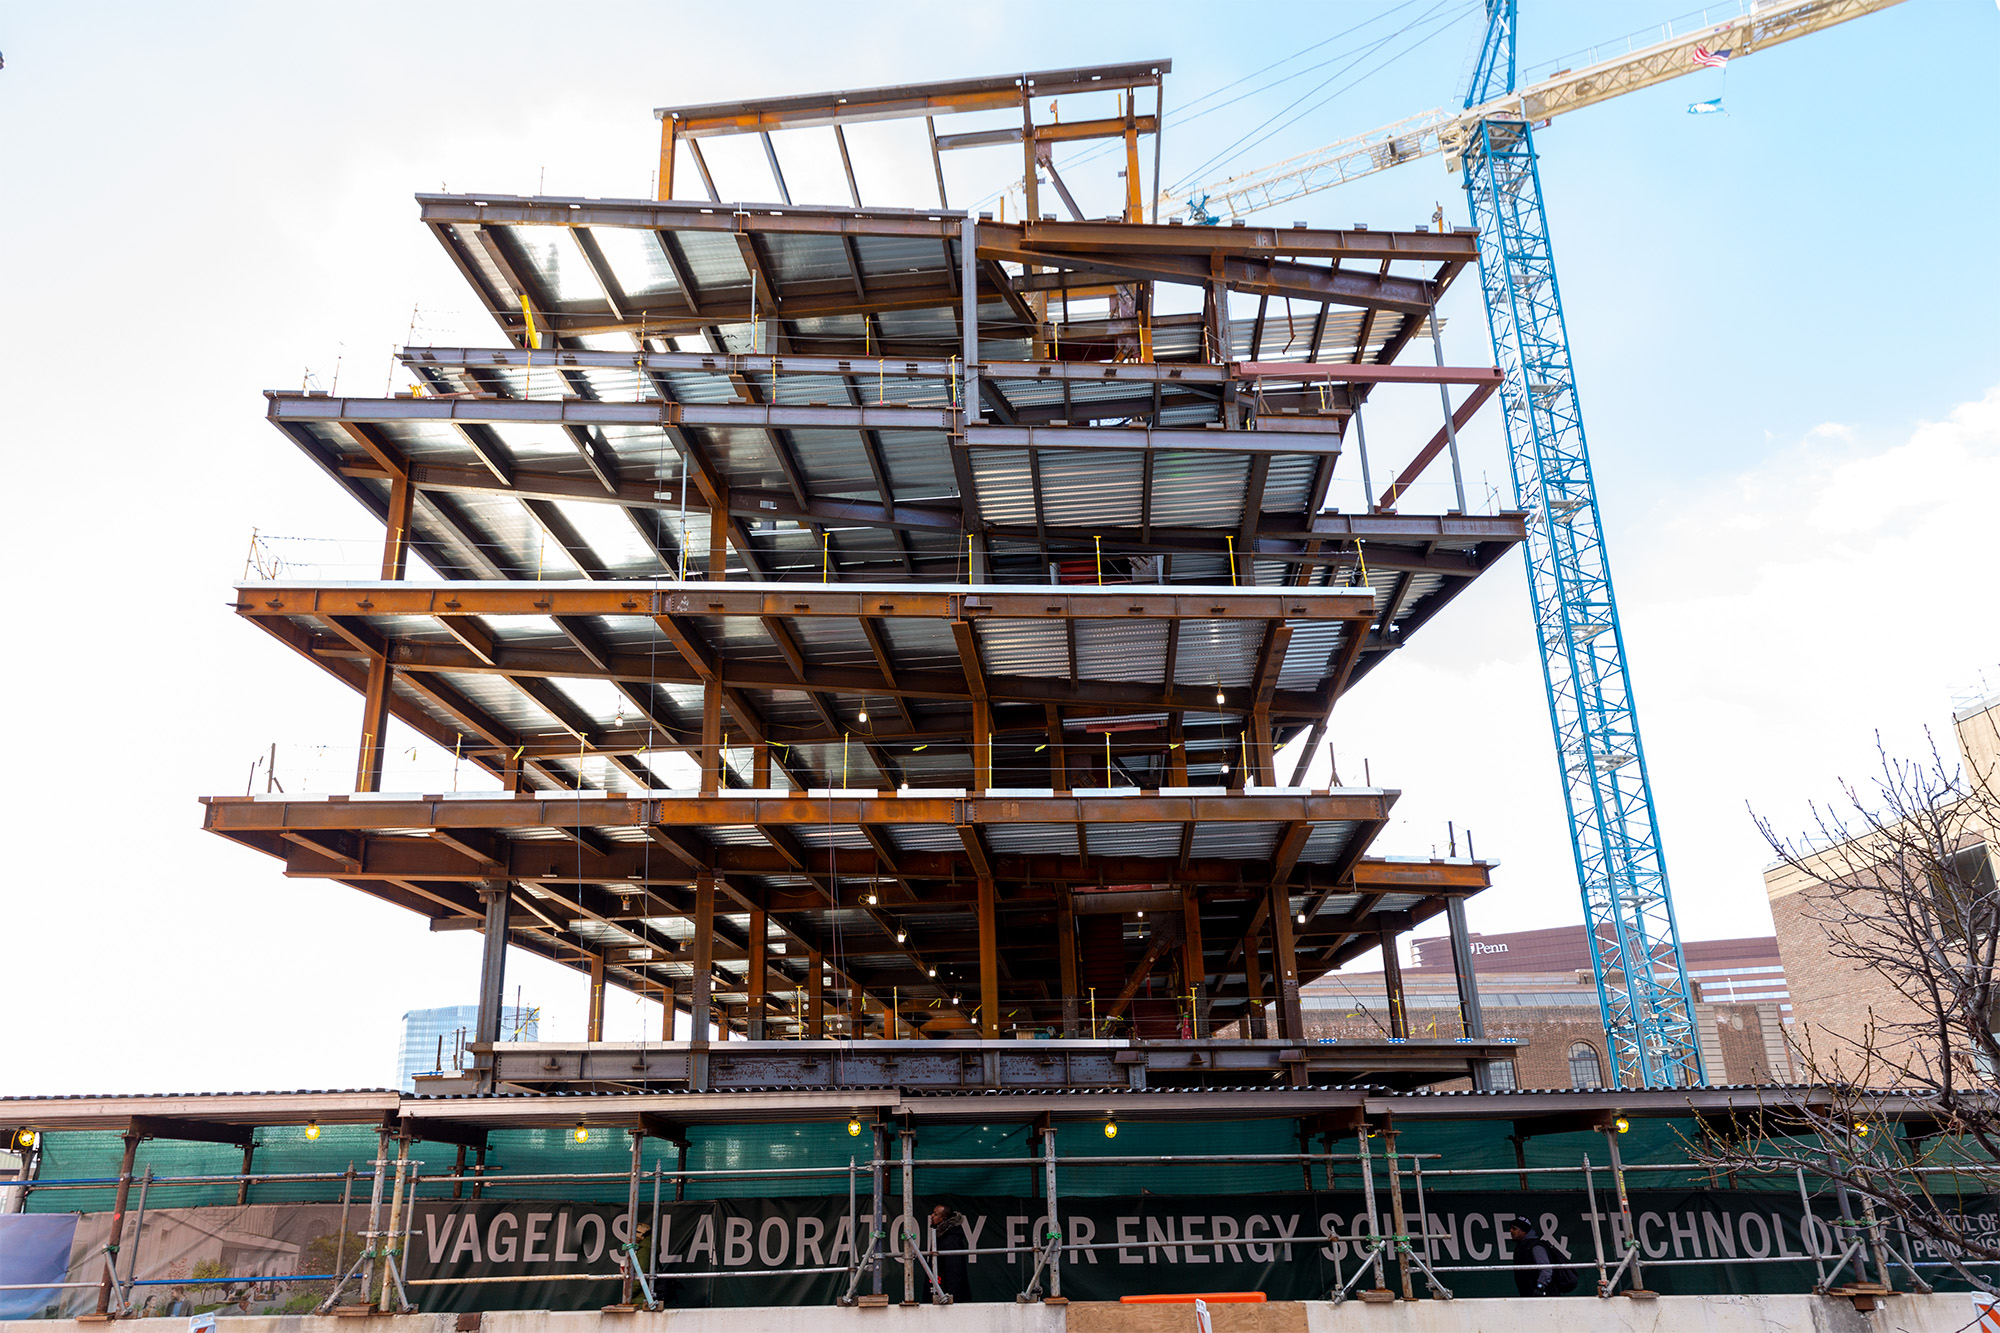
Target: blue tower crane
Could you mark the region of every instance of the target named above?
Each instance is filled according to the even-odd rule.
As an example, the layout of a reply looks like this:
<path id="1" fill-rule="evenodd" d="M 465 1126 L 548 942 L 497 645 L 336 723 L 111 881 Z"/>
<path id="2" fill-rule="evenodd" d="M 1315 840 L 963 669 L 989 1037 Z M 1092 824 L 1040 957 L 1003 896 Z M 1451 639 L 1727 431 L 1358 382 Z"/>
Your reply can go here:
<path id="1" fill-rule="evenodd" d="M 1538 638 L 1594 968 L 1617 1083 L 1624 1086 L 1691 1086 L 1706 1080 L 1602 529 L 1529 121 L 1517 109 L 1465 123 L 1460 154 L 1472 221 L 1479 230 L 1480 274 L 1495 355 L 1504 376 L 1501 393 L 1516 504 L 1531 515 L 1525 549 Z M 1486 106 L 1514 92 L 1516 0 L 1487 0 L 1488 28 L 1465 107 Z"/>
<path id="2" fill-rule="evenodd" d="M 1428 112 L 1161 200 L 1162 207 L 1206 223 L 1267 209 L 1437 153 L 1461 168 L 1479 241 L 1482 284 L 1496 358 L 1504 372 L 1502 396 L 1516 506 L 1531 513 L 1526 550 L 1537 630 L 1602 1011 L 1620 1086 L 1686 1086 L 1705 1079 L 1591 473 L 1533 146 L 1533 124 L 1710 67 L 1716 56 L 1740 58 L 1892 6 L 1901 0 L 1747 0 L 1720 21 L 1668 24 L 1665 38 L 1579 69 L 1564 69 L 1523 89 L 1516 86 L 1516 0 L 1486 0 L 1487 29 L 1464 108 Z"/>

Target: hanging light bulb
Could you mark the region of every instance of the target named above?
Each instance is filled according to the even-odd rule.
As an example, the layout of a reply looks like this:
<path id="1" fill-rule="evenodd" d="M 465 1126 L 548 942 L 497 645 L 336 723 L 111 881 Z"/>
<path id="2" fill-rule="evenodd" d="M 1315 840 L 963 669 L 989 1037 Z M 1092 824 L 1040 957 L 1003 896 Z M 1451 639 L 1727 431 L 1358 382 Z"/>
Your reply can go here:
<path id="1" fill-rule="evenodd" d="M 1296 914 L 1296 924 L 1303 925 L 1307 923 L 1307 914 L 1301 911 Z"/>
<path id="2" fill-rule="evenodd" d="M 852 1137 L 858 1137 L 862 1131 L 862 1125 L 857 1117 L 851 1117 L 847 1124 L 847 1132 Z"/>
<path id="3" fill-rule="evenodd" d="M 1115 1116 L 1107 1120 L 1104 1129 L 1104 1134 L 1107 1139 L 1115 1139 L 1118 1134 L 1118 1126 Z"/>
<path id="4" fill-rule="evenodd" d="M 928 968 L 928 976 L 932 978 L 936 978 L 937 972 L 935 967 Z"/>
<path id="5" fill-rule="evenodd" d="M 896 934 L 896 941 L 898 945 L 904 944 L 907 937 L 907 931 L 899 930 Z"/>
<path id="6" fill-rule="evenodd" d="M 959 997 L 957 994 L 953 994 L 950 999 L 951 1006 L 957 1007 L 959 1003 Z"/>
<path id="7" fill-rule="evenodd" d="M 1630 1123 L 1628 1119 L 1622 1116 L 1614 1118 L 1613 1127 L 1617 1133 L 1623 1134 L 1629 1131 L 1630 1127 Z"/>
<path id="8" fill-rule="evenodd" d="M 866 895 L 866 901 L 868 905 L 873 906 L 878 905 L 878 895 L 872 891 Z"/>
<path id="9" fill-rule="evenodd" d="M 1215 701 L 1219 706 L 1225 702 L 1225 697 L 1223 692 L 1219 686 L 1215 696 Z"/>
<path id="10" fill-rule="evenodd" d="M 864 709 L 858 712 L 858 722 L 865 725 L 869 720 L 868 712 Z"/>
<path id="11" fill-rule="evenodd" d="M 1144 919 L 1145 913 L 1143 909 L 1137 911 L 1136 916 L 1139 919 Z"/>
<path id="12" fill-rule="evenodd" d="M 572 1138 L 579 1143 L 587 1142 L 589 1138 L 589 1130 L 585 1124 L 579 1122 L 572 1131 Z"/>
<path id="13" fill-rule="evenodd" d="M 307 1140 L 318 1140 L 321 1131 L 316 1121 L 308 1123 L 304 1130 L 304 1135 Z M 31 1142 L 31 1137 L 24 1135 L 24 1140 Z"/>

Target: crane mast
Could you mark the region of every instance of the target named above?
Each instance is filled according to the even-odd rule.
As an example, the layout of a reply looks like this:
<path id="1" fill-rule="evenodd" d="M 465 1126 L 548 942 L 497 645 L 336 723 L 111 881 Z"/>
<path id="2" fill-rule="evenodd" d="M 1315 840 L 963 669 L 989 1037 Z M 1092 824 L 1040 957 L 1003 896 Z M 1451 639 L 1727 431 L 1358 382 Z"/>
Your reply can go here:
<path id="1" fill-rule="evenodd" d="M 1719 55 L 1739 57 L 1889 7 L 1901 0 L 1751 0 L 1723 23 L 1709 23 L 1516 89 L 1516 0 L 1485 0 L 1488 26 L 1463 108 L 1428 112 L 1157 202 L 1202 224 L 1265 209 L 1422 157 L 1439 154 L 1462 175 L 1479 240 L 1481 279 L 1501 388 L 1516 505 L 1530 513 L 1526 553 L 1536 624 L 1598 991 L 1618 1085 L 1691 1086 L 1706 1080 L 1605 547 L 1538 173 L 1532 130 L 1555 116 L 1690 73 Z"/>
<path id="2" fill-rule="evenodd" d="M 1531 514 L 1525 548 L 1537 631 L 1596 980 L 1616 1081 L 1620 1086 L 1693 1086 L 1706 1080 L 1631 686 L 1576 387 L 1529 121 L 1504 111 L 1483 113 L 1467 125 L 1459 150 L 1472 220 L 1479 232 L 1481 280 L 1495 355 L 1503 374 L 1501 393 L 1516 504 Z M 1512 93 L 1515 0 L 1488 0 L 1489 29 L 1466 106 L 1483 107 Z"/>

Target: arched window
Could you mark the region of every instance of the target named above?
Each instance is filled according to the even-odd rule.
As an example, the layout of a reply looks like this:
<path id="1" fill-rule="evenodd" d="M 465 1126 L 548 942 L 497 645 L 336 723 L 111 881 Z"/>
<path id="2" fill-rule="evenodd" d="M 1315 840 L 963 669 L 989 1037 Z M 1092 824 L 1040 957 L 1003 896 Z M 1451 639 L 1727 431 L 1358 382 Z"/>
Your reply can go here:
<path id="1" fill-rule="evenodd" d="M 1596 1050 L 1589 1043 L 1577 1042 L 1569 1048 L 1568 1059 L 1572 1088 L 1593 1088 L 1603 1086 L 1602 1070 Z"/>

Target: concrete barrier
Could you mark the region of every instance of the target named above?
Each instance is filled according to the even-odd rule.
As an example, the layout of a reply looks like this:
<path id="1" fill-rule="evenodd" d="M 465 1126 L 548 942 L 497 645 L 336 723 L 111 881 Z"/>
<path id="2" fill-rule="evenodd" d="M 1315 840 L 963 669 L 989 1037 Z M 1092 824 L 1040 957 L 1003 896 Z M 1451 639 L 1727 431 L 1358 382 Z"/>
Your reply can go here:
<path id="1" fill-rule="evenodd" d="M 1878 1311 L 1861 1313 L 1848 1298 L 1787 1295 L 1667 1296 L 1649 1300 L 1584 1297 L 1399 1302 L 1384 1305 L 1312 1303 L 1306 1306 L 1308 1333 L 1776 1333 L 1963 1333 L 1974 1317 L 1970 1297 L 1964 1294 L 1896 1295 L 1884 1298 Z"/>
<path id="2" fill-rule="evenodd" d="M 1216 1333 L 1775 1333 L 1962 1333 L 1974 1320 L 1970 1297 L 1964 1294 L 1890 1295 L 1874 1313 L 1859 1313 L 1847 1299 L 1792 1295 L 1669 1296 L 1643 1302 L 1620 1298 L 1497 1299 L 1371 1304 L 1283 1303 L 1210 1306 Z M 1064 1307 L 991 1303 L 938 1308 L 734 1307 L 627 1314 L 545 1311 L 488 1312 L 479 1320 L 476 1333 L 854 1333 L 1194 1333 L 1191 1306 L 1079 1303 Z M 227 1333 L 468 1333 L 454 1313 L 355 1319 L 308 1316 L 233 1316 L 218 1321 Z M 104 1325 L 70 1320 L 0 1321 L 0 1333 L 104 1333 Z M 187 1333 L 186 1318 L 117 1320 L 128 1333 Z"/>

